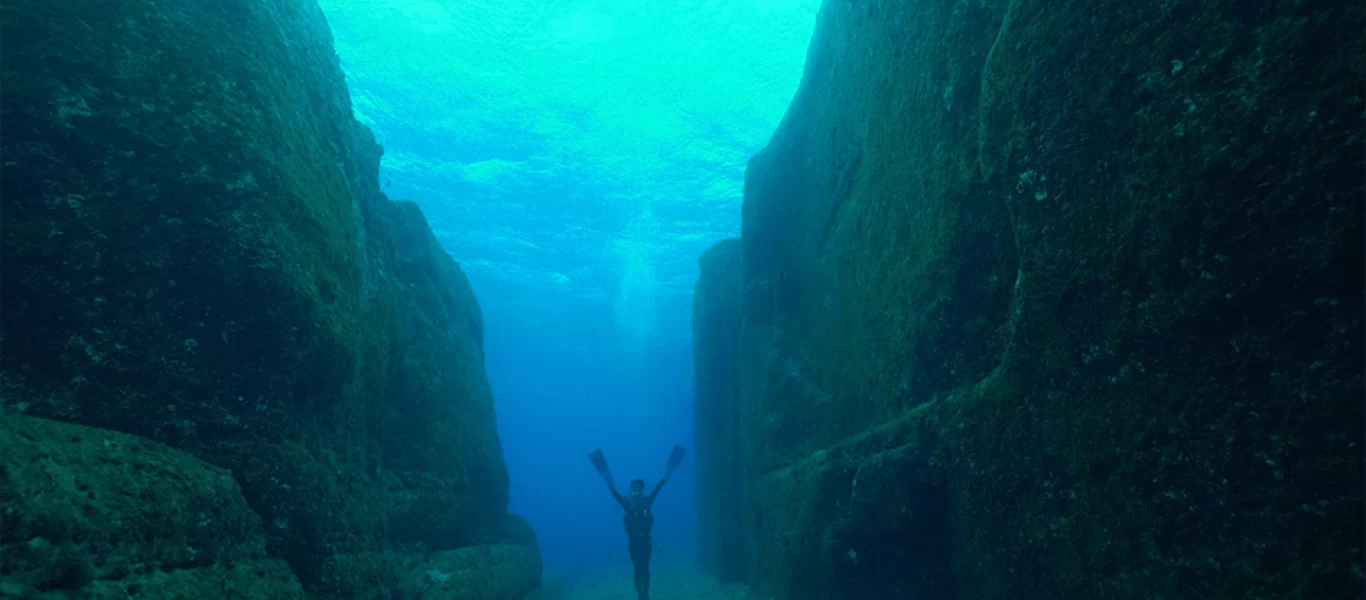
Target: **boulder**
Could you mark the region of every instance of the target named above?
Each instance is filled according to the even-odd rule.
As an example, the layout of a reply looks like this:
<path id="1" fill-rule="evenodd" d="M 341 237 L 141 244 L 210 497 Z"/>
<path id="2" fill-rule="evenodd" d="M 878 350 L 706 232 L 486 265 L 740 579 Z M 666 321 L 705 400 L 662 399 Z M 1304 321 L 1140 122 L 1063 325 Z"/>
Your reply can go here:
<path id="1" fill-rule="evenodd" d="M 162 444 L 119 432 L 25 416 L 0 408 L 0 580 L 15 596 L 91 598 L 243 598 L 304 599 L 301 585 L 283 561 L 267 557 L 264 529 L 229 473 Z"/>
<path id="2" fill-rule="evenodd" d="M 412 563 L 400 588 L 407 598 L 457 598 L 473 600 L 518 600 L 540 588 L 542 567 L 540 556 L 535 547 L 522 544 L 498 544 L 468 547 L 435 553 Z"/>

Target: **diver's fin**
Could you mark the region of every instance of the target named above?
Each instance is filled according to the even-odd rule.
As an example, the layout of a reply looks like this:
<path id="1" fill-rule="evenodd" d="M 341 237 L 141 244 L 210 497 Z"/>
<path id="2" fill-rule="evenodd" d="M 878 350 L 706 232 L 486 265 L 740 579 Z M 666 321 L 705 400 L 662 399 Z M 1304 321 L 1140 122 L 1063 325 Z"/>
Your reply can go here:
<path id="1" fill-rule="evenodd" d="M 669 458 L 667 472 L 671 476 L 682 461 L 686 453 L 685 449 L 678 445 L 675 445 Z"/>
<path id="2" fill-rule="evenodd" d="M 590 460 L 595 468 L 607 483 L 614 488 L 614 483 L 605 458 L 600 449 L 593 451 L 589 456 Z"/>

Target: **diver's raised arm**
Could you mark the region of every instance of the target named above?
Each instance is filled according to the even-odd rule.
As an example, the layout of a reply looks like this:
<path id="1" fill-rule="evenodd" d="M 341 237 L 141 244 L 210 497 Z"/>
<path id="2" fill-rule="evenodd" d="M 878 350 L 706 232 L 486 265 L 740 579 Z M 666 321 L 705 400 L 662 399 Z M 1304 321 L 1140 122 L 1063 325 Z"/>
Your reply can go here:
<path id="1" fill-rule="evenodd" d="M 649 497 L 652 503 L 656 497 L 669 478 L 669 476 L 667 475 L 661 479 L 654 488 Z"/>
<path id="2" fill-rule="evenodd" d="M 617 502 L 624 508 L 629 509 L 627 501 L 618 493 L 614 486 L 609 481 L 609 490 L 612 495 Z"/>

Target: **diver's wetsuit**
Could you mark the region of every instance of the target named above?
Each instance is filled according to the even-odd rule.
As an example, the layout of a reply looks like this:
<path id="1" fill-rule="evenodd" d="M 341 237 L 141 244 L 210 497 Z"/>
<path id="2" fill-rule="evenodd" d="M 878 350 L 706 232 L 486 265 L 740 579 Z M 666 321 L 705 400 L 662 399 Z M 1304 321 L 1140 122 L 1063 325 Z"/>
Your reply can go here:
<path id="1" fill-rule="evenodd" d="M 634 581 L 639 600 L 648 600 L 650 579 L 649 566 L 652 550 L 651 528 L 653 524 L 652 505 L 659 491 L 667 480 L 666 478 L 658 483 L 650 495 L 636 493 L 624 498 L 613 489 L 612 494 L 626 511 L 623 519 L 628 538 L 629 551 L 634 568 Z"/>

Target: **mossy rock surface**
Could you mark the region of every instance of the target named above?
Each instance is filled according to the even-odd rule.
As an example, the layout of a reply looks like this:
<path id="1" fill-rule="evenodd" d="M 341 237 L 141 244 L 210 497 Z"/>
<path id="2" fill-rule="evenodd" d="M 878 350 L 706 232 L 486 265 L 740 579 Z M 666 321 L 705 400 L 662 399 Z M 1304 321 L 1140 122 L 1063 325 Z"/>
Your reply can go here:
<path id="1" fill-rule="evenodd" d="M 1363 568 L 1363 423 L 1364 191 L 1364 13 L 1361 5 L 1316 1 L 1250 7 L 1230 2 L 1003 2 L 826 2 L 819 14 L 802 84 L 782 125 L 746 171 L 738 368 L 744 479 L 752 584 L 800 598 L 877 597 L 876 591 L 843 583 L 850 567 L 820 548 L 860 521 L 903 527 L 899 518 L 830 482 L 837 447 L 851 468 L 875 475 L 919 466 L 873 466 L 880 444 L 846 443 L 915 414 L 928 433 L 908 455 L 943 472 L 924 489 L 887 486 L 883 500 L 936 495 L 940 520 L 948 524 L 949 597 L 1022 600 L 1064 598 L 1346 598 L 1359 593 Z M 919 541 L 892 548 L 921 553 Z"/>
<path id="2" fill-rule="evenodd" d="M 475 544 L 506 518 L 508 483 L 483 367 L 481 311 L 459 266 L 439 247 L 418 207 L 384 197 L 377 178 L 382 149 L 354 117 L 325 18 L 313 0 L 74 1 L 57 3 L 17 0 L 0 7 L 0 77 L 7 83 L 0 105 L 5 130 L 0 178 L 0 294 L 0 404 L 24 413 L 133 434 L 178 448 L 231 473 L 265 532 L 265 556 L 285 561 L 307 588 L 317 587 L 333 556 L 450 549 Z"/>
<path id="3" fill-rule="evenodd" d="M 920 410 L 810 455 L 749 482 L 745 490 L 743 522 L 749 577 L 758 591 L 775 597 L 862 598 L 891 593 L 892 597 L 952 597 L 956 587 L 947 559 L 951 549 L 949 533 L 945 528 L 946 476 L 933 453 L 936 445 L 929 421 L 929 411 Z"/>
<path id="4" fill-rule="evenodd" d="M 81 594 L 50 593 L 43 600 L 125 600 L 132 598 L 139 600 L 194 600 L 206 598 L 233 600 L 305 600 L 311 597 L 306 594 L 286 563 L 272 558 L 234 563 L 226 566 L 218 565 L 166 572 L 157 572 L 123 581 L 97 581 Z"/>
<path id="5" fill-rule="evenodd" d="M 162 444 L 118 432 L 20 415 L 0 408 L 0 497 L 4 507 L 0 519 L 0 578 L 12 591 L 45 592 L 47 597 L 98 598 L 175 598 L 224 597 L 224 590 L 238 590 L 242 598 L 302 598 L 302 588 L 283 561 L 266 559 L 266 540 L 259 518 L 248 506 L 230 473 Z"/>
<path id="6" fill-rule="evenodd" d="M 742 476 L 738 363 L 740 313 L 743 276 L 740 240 L 732 238 L 714 245 L 699 259 L 700 275 L 694 293 L 693 315 L 695 459 L 698 465 L 696 504 L 700 563 L 707 572 L 725 582 L 743 579 L 745 564 L 742 499 L 739 493 Z"/>
<path id="7" fill-rule="evenodd" d="M 403 556 L 390 552 L 362 552 L 332 555 L 322 563 L 319 571 L 318 583 L 313 590 L 313 597 L 319 600 L 345 600 L 355 598 L 383 598 L 399 589 L 399 584 L 406 570 Z"/>
<path id="8" fill-rule="evenodd" d="M 400 586 L 402 596 L 415 600 L 426 598 L 458 598 L 472 600 L 518 600 L 540 588 L 542 567 L 540 556 L 535 547 L 519 544 L 499 544 L 474 546 L 435 553 L 409 561 L 407 574 Z"/>

